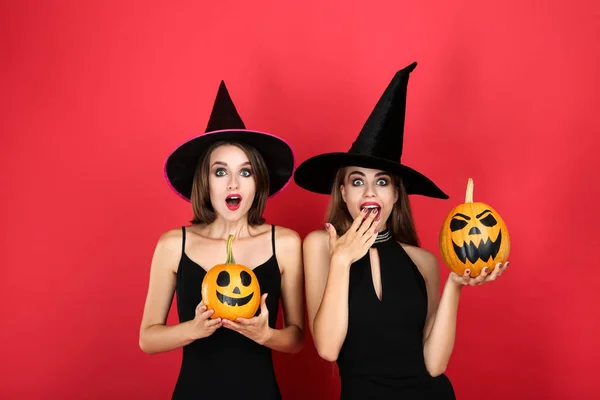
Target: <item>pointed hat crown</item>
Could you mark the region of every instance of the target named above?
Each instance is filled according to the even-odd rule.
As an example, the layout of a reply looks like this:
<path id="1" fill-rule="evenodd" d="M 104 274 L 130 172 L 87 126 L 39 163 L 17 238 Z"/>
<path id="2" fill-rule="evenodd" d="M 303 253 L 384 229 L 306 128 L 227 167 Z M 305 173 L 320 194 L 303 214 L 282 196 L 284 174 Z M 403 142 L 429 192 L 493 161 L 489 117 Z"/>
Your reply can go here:
<path id="1" fill-rule="evenodd" d="M 350 153 L 374 156 L 392 161 L 400 162 L 403 148 L 404 128 L 406 109 L 407 87 L 410 74 L 416 66 L 416 62 L 397 72 L 380 98 L 348 152 Z"/>
<path id="2" fill-rule="evenodd" d="M 245 125 L 238 112 L 234 104 L 223 80 L 221 80 L 210 117 L 205 132 L 209 132 L 227 129 L 237 129 L 244 130 L 246 129 Z"/>

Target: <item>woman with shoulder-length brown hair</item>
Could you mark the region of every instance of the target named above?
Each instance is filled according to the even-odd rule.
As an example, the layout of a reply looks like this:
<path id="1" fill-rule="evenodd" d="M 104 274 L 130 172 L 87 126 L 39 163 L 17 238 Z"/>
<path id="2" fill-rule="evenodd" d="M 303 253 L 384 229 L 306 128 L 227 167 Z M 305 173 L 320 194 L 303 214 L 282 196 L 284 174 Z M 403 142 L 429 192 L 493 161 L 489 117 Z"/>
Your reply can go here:
<path id="1" fill-rule="evenodd" d="M 439 300 L 439 271 L 436 256 L 420 247 L 413 221 L 408 195 L 415 194 L 444 199 L 449 197 L 428 178 L 401 162 L 406 91 L 409 75 L 415 67 L 414 63 L 396 73 L 349 151 L 317 155 L 303 162 L 294 173 L 295 183 L 312 192 L 331 195 L 327 216 L 326 229 L 314 231 L 307 235 L 303 245 L 306 295 L 309 327 L 318 353 L 324 359 L 337 362 L 341 379 L 341 399 L 411 399 L 446 400 L 455 398 L 453 386 L 444 373 L 453 348 L 459 295 L 462 286 L 480 284 L 496 279 L 508 265 L 491 266 L 478 277 L 450 275 Z"/>
<path id="2" fill-rule="evenodd" d="M 236 109 L 223 82 L 221 83 L 205 134 L 192 139 L 178 147 L 167 159 L 165 173 L 168 183 L 177 194 L 191 203 L 193 214 L 191 225 L 168 231 L 161 235 L 155 250 L 150 271 L 149 285 L 139 335 L 139 343 L 142 350 L 151 354 L 183 348 L 182 364 L 173 393 L 172 399 L 214 398 L 243 393 L 244 398 L 281 399 L 272 359 L 272 350 L 291 353 L 300 351 L 304 341 L 303 278 L 300 237 L 297 233 L 284 227 L 266 224 L 262 215 L 267 199 L 284 188 L 290 181 L 294 164 L 293 151 L 286 142 L 270 134 L 247 130 Z M 252 318 L 211 318 L 215 310 L 207 306 L 201 290 L 203 280 L 213 266 L 232 260 L 230 256 L 235 256 L 235 263 L 251 268 L 260 288 L 260 306 Z M 254 292 L 246 293 L 246 287 L 252 287 L 252 274 L 243 270 L 233 277 L 228 271 L 221 271 L 214 282 L 221 287 L 226 287 L 230 296 L 217 292 L 215 296 L 222 306 L 240 307 L 253 300 Z M 175 293 L 179 323 L 166 325 L 167 315 Z M 280 300 L 283 307 L 284 328 L 276 329 Z"/>

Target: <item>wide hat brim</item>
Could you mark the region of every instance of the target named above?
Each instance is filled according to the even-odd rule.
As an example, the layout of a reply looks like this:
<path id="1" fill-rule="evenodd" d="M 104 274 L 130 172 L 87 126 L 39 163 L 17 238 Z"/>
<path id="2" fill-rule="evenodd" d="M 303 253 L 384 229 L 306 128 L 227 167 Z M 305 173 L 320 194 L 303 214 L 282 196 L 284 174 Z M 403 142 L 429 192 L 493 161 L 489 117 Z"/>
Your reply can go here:
<path id="1" fill-rule="evenodd" d="M 382 170 L 401 178 L 408 194 L 421 195 L 428 197 L 443 199 L 450 198 L 433 181 L 414 169 L 403 164 L 374 156 L 340 152 L 332 152 L 311 157 L 299 165 L 294 174 L 294 180 L 297 185 L 309 191 L 321 194 L 331 194 L 333 184 L 337 173 L 340 168 L 352 166 Z"/>
<path id="2" fill-rule="evenodd" d="M 172 189 L 184 199 L 189 201 L 191 197 L 192 186 L 197 165 L 207 148 L 216 142 L 223 141 L 237 142 L 252 146 L 260 153 L 264 160 L 269 174 L 269 196 L 273 196 L 287 186 L 291 180 L 294 169 L 295 156 L 291 147 L 286 141 L 272 134 L 257 131 L 240 129 L 227 129 L 204 133 L 187 141 L 179 146 L 166 160 L 164 168 L 165 178 Z"/>

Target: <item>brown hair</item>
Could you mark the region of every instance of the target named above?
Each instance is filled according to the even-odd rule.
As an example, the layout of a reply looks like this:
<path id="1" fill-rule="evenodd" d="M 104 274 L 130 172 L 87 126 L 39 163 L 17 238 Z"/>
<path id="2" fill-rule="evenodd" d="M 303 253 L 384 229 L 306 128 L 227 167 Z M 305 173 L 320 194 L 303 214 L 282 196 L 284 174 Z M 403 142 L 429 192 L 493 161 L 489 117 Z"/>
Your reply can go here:
<path id="1" fill-rule="evenodd" d="M 398 199 L 394 205 L 387 224 L 394 239 L 399 242 L 419 247 L 419 241 L 414 224 L 412 212 L 409 199 L 404 185 L 401 179 L 397 176 L 390 174 L 393 183 L 396 187 L 398 191 Z M 332 189 L 328 208 L 326 216 L 328 222 L 334 226 L 337 232 L 338 236 L 341 236 L 352 226 L 353 220 L 342 197 L 340 186 L 345 184 L 345 180 L 346 168 L 341 168 L 337 172 Z"/>
<path id="2" fill-rule="evenodd" d="M 253 203 L 248 213 L 248 223 L 251 225 L 262 225 L 265 221 L 262 215 L 265 207 L 269 192 L 269 179 L 267 166 L 262 156 L 254 147 L 237 142 L 223 141 L 215 143 L 208 148 L 199 159 L 194 176 L 191 195 L 191 203 L 194 217 L 191 223 L 196 224 L 204 223 L 208 224 L 212 223 L 216 219 L 216 215 L 211 203 L 210 198 L 209 178 L 210 172 L 210 155 L 217 148 L 224 145 L 232 145 L 241 149 L 247 156 L 251 166 L 253 176 L 256 186 L 256 191 Z"/>

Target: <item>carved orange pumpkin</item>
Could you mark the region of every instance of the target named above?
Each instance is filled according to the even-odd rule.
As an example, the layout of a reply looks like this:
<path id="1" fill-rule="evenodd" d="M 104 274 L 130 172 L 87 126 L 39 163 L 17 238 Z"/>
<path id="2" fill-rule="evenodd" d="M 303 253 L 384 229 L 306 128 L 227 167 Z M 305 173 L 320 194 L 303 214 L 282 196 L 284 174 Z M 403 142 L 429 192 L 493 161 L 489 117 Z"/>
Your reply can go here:
<path id="1" fill-rule="evenodd" d="M 501 216 L 490 206 L 481 202 L 473 202 L 473 180 L 469 178 L 467 187 L 465 203 L 458 206 L 451 210 L 443 223 L 439 239 L 440 252 L 443 260 L 449 268 L 457 274 L 462 276 L 467 268 L 471 271 L 470 276 L 474 277 L 478 276 L 486 265 L 491 273 L 497 264 L 507 262 L 510 250 L 510 239 L 508 230 Z"/>
<path id="2" fill-rule="evenodd" d="M 202 298 L 208 309 L 214 309 L 211 319 L 218 318 L 222 318 L 234 321 L 239 317 L 244 318 L 252 318 L 256 313 L 259 307 L 261 295 L 259 283 L 257 277 L 251 269 L 241 264 L 236 264 L 232 254 L 232 247 L 233 235 L 229 235 L 227 243 L 227 259 L 225 263 L 213 266 L 206 274 L 203 280 L 201 290 L 202 294 Z"/>

